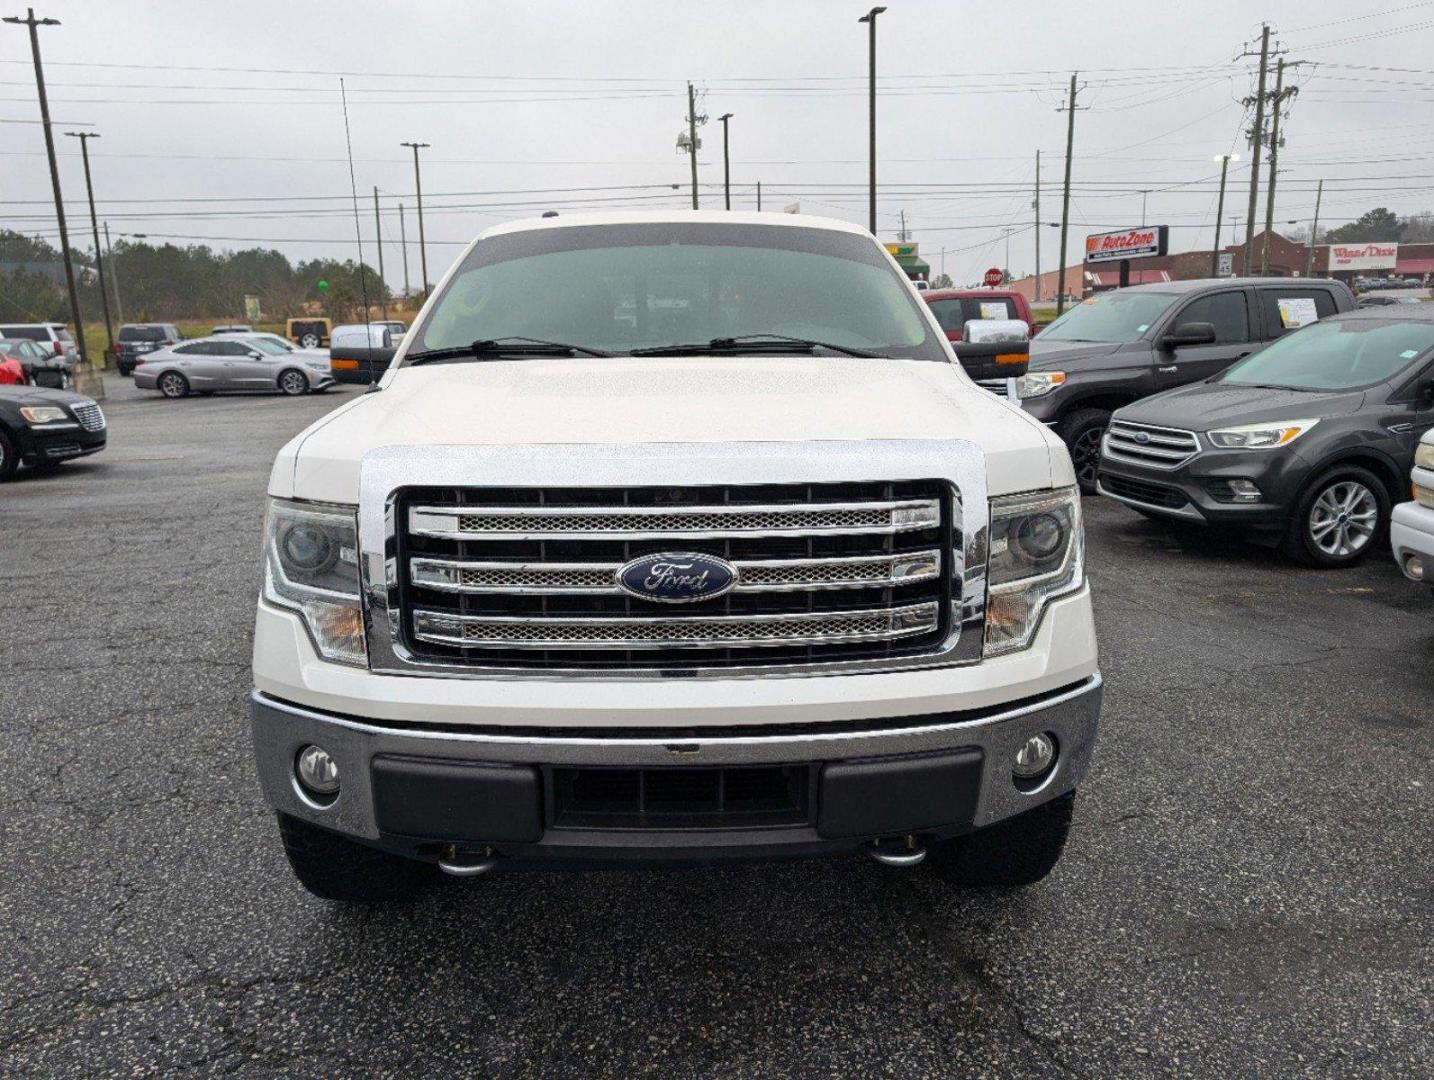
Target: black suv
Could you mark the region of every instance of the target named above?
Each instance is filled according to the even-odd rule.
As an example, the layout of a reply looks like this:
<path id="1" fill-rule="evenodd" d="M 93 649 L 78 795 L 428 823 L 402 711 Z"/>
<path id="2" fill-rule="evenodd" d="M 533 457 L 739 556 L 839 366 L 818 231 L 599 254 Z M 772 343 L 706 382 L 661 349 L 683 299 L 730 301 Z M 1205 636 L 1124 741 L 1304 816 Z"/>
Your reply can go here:
<path id="1" fill-rule="evenodd" d="M 1312 566 L 1350 565 L 1383 543 L 1392 504 L 1407 498 L 1410 470 L 1421 434 L 1434 426 L 1434 304 L 1363 309 L 1317 322 L 1271 345 L 1213 378 L 1151 397 L 1116 411 L 1104 439 L 1099 468 L 1099 490 L 1148 516 L 1233 527 L 1280 546 L 1288 556 Z"/>
<path id="2" fill-rule="evenodd" d="M 124 324 L 119 329 L 114 351 L 118 371 L 123 377 L 132 374 L 138 358 L 153 351 L 171 346 L 182 340 L 182 335 L 174 324 Z"/>
<path id="3" fill-rule="evenodd" d="M 1114 410 L 1151 394 L 1209 377 L 1281 335 L 1317 319 L 1355 308 L 1355 300 L 1344 283 L 1323 279 L 1251 278 L 1184 281 L 1137 286 L 1099 294 L 1073 307 L 1044 330 L 1031 343 L 1028 376 L 1020 383 L 1024 409 L 1036 418 L 1055 427 L 1071 451 L 1081 490 L 1094 493 L 1101 438 Z"/>

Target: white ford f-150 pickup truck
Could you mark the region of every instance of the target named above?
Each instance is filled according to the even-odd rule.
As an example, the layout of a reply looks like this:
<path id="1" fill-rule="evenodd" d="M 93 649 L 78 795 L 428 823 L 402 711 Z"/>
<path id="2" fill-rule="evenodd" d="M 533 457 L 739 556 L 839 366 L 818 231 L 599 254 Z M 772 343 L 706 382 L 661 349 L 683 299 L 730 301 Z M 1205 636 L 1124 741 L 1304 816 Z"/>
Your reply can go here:
<path id="1" fill-rule="evenodd" d="M 319 897 L 358 901 L 409 896 L 442 872 L 473 876 L 506 864 L 696 860 L 864 852 L 891 866 L 921 863 L 959 886 L 1019 886 L 1041 879 L 1059 858 L 1095 739 L 1101 688 L 1076 484 L 1067 450 L 1043 425 L 975 385 L 899 268 L 870 234 L 846 223 L 779 214 L 674 212 L 567 216 L 508 224 L 483 233 L 444 276 L 377 385 L 295 436 L 272 467 L 253 657 L 252 731 L 260 777 L 297 877 Z"/>

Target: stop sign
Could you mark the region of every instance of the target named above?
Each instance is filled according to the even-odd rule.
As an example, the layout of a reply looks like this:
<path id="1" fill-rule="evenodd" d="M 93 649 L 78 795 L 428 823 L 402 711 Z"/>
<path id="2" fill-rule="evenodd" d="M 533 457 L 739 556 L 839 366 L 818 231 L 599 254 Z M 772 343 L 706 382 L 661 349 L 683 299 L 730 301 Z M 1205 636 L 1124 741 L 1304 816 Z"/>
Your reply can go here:
<path id="1" fill-rule="evenodd" d="M 993 288 L 1002 284 L 1004 280 L 1004 275 L 1001 269 L 994 267 L 990 267 L 985 273 L 983 277 L 983 282 L 985 286 Z"/>

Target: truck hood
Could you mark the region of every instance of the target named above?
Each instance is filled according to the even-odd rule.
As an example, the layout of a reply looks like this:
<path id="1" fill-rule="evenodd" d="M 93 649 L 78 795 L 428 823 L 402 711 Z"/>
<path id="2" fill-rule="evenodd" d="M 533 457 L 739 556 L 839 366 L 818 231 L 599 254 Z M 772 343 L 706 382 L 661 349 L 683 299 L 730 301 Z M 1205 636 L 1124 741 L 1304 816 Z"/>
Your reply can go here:
<path id="1" fill-rule="evenodd" d="M 1120 343 L 1102 342 L 1047 341 L 1039 335 L 1031 340 L 1029 351 L 1030 357 L 1029 364 L 1030 370 L 1064 370 L 1075 362 L 1090 360 L 1112 354 L 1120 349 Z"/>
<path id="2" fill-rule="evenodd" d="M 357 502 L 359 462 L 368 449 L 397 446 L 801 442 L 869 440 L 968 439 L 985 449 L 991 494 L 1071 483 L 1068 458 L 1045 427 L 969 382 L 954 365 L 892 359 L 807 357 L 548 358 L 444 364 L 390 371 L 381 392 L 363 395 L 314 424 L 282 450 L 271 481 L 272 494 L 348 503 Z"/>
<path id="3" fill-rule="evenodd" d="M 1251 423 L 1346 415 L 1360 407 L 1364 397 L 1363 391 L 1300 391 L 1218 382 L 1202 382 L 1191 384 L 1148 397 L 1120 409 L 1116 415 L 1119 419 L 1165 427 L 1202 431 Z"/>

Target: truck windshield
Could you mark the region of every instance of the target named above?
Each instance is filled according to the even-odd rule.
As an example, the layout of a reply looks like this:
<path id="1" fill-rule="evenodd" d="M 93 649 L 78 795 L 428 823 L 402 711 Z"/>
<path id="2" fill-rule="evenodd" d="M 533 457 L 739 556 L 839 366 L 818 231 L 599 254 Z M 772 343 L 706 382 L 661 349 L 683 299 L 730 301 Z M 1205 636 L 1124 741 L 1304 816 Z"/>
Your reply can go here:
<path id="1" fill-rule="evenodd" d="M 871 239 L 857 234 L 794 226 L 656 222 L 545 228 L 485 238 L 470 252 L 414 333 L 409 356 L 467 345 L 477 340 L 542 339 L 620 355 L 643 349 L 761 334 L 810 339 L 888 356 L 948 362 L 949 358 L 907 285 Z"/>
<path id="2" fill-rule="evenodd" d="M 1040 341 L 1084 341 L 1122 343 L 1138 340 L 1177 299 L 1177 294 L 1139 291 L 1115 291 L 1095 296 L 1068 310 L 1041 333 Z"/>
<path id="3" fill-rule="evenodd" d="M 1280 338 L 1269 346 L 1226 370 L 1218 381 L 1243 385 L 1277 386 L 1305 390 L 1345 390 L 1373 385 L 1391 379 L 1420 360 L 1434 345 L 1434 323 L 1423 321 L 1376 321 L 1357 319 L 1349 321 L 1322 321 Z"/>

